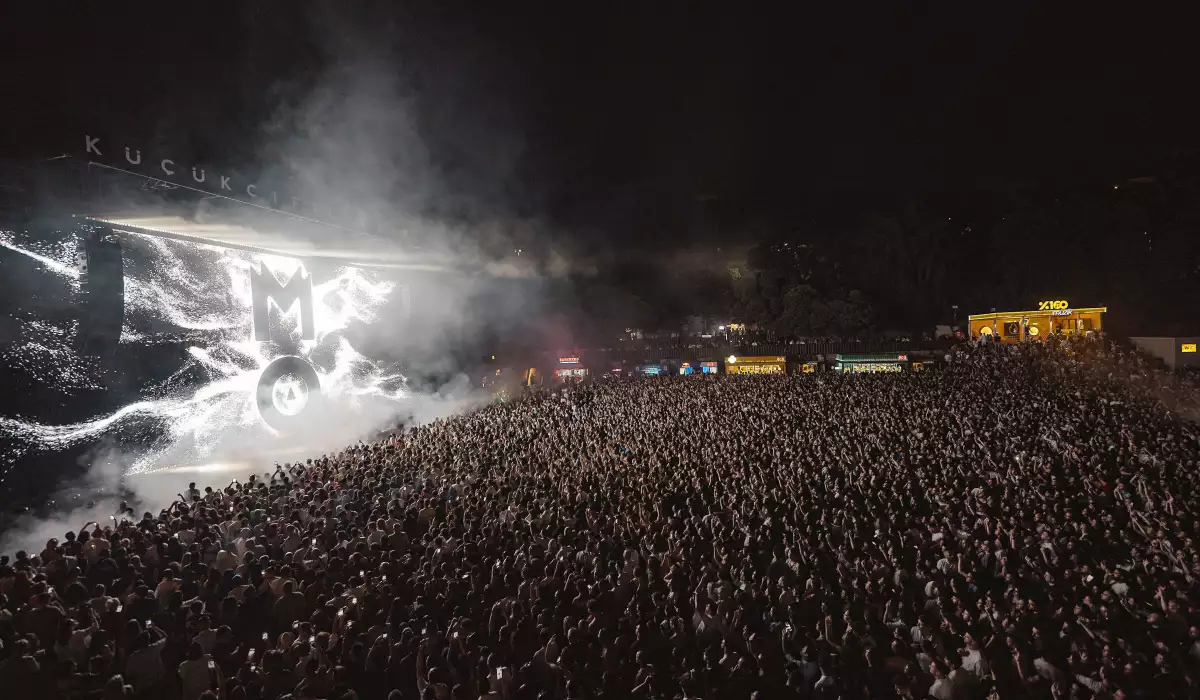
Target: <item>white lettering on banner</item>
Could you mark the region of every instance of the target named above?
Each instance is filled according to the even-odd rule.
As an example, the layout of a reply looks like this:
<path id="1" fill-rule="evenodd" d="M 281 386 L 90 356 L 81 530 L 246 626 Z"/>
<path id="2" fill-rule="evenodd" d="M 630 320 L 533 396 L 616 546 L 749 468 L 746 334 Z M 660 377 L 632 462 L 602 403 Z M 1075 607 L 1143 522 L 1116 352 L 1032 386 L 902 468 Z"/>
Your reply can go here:
<path id="1" fill-rule="evenodd" d="M 335 217 L 335 211 L 344 218 L 343 224 L 366 231 L 373 229 L 372 220 L 366 212 L 353 210 L 341 210 L 336 206 L 327 202 L 307 202 L 285 192 L 282 198 L 276 190 L 267 195 L 258 195 L 256 184 L 238 185 L 244 192 L 244 196 L 255 199 L 269 198 L 271 208 L 298 213 L 306 212 L 314 216 L 321 212 L 332 221 Z M 99 146 L 101 138 L 85 134 L 85 155 L 90 158 L 104 156 L 103 150 Z M 238 190 L 232 186 L 232 176 L 214 174 L 213 182 L 217 184 L 215 193 L 232 193 Z M 124 145 L 125 162 L 130 165 L 138 166 L 143 164 L 143 150 Z M 166 176 L 175 176 L 181 168 L 173 159 L 163 157 L 159 162 L 161 173 Z M 185 165 L 181 167 L 185 170 L 190 167 L 192 179 L 195 183 L 207 183 L 206 169 L 194 165 L 190 166 Z M 280 205 L 281 198 L 284 203 L 282 209 Z M 151 162 L 155 155 L 151 152 Z"/>
<path id="2" fill-rule="evenodd" d="M 1060 309 L 1051 311 L 1051 316 L 1065 316 L 1070 315 L 1074 313 L 1073 309 Z"/>

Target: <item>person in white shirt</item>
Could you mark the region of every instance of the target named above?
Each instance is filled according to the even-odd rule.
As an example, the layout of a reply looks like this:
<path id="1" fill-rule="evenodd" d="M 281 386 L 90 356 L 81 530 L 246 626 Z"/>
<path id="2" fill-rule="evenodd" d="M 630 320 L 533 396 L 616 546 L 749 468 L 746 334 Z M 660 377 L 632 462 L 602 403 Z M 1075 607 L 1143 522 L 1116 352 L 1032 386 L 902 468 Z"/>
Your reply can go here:
<path id="1" fill-rule="evenodd" d="M 174 571 L 168 567 L 163 573 L 163 578 L 157 586 L 155 590 L 155 598 L 161 610 L 165 609 L 168 603 L 170 594 L 179 588 L 180 583 L 174 577 Z"/>
<path id="2" fill-rule="evenodd" d="M 217 638 L 217 632 L 211 626 L 211 622 L 212 618 L 209 614 L 205 613 L 198 617 L 199 630 L 192 640 L 193 644 L 198 644 L 201 648 L 203 654 L 211 654 Z"/>
<path id="3" fill-rule="evenodd" d="M 929 670 L 935 679 L 928 692 L 929 696 L 938 700 L 955 700 L 955 688 L 953 683 L 949 678 L 948 670 L 943 663 L 936 661 L 929 665 Z"/>
<path id="4" fill-rule="evenodd" d="M 211 690 L 220 694 L 223 683 L 220 670 L 211 657 L 206 654 L 198 643 L 192 643 L 189 649 L 188 658 L 179 665 L 178 672 L 181 680 L 182 690 L 182 700 L 198 700 L 205 691 Z"/>
<path id="5" fill-rule="evenodd" d="M 106 595 L 106 587 L 102 584 L 97 584 L 93 590 L 93 597 L 88 602 L 90 608 L 98 615 L 102 615 L 107 612 L 110 601 L 115 601 L 115 599 L 111 598 Z"/>
<path id="6" fill-rule="evenodd" d="M 83 554 L 88 560 L 89 565 L 94 565 L 99 558 L 101 552 L 108 552 L 111 548 L 111 543 L 103 537 L 103 533 L 97 528 L 82 546 Z"/>
<path id="7" fill-rule="evenodd" d="M 818 693 L 824 692 L 828 690 L 832 690 L 836 685 L 836 680 L 833 674 L 826 668 L 824 664 L 818 664 L 819 672 L 819 677 L 813 687 L 814 691 Z"/>
<path id="8" fill-rule="evenodd" d="M 249 541 L 253 536 L 252 531 L 248 528 L 242 528 L 238 536 L 234 541 L 234 553 L 239 560 L 242 560 L 250 548 Z"/>
<path id="9" fill-rule="evenodd" d="M 217 554 L 214 566 L 222 574 L 237 567 L 238 561 L 236 556 L 232 553 L 226 550 L 222 549 Z"/>
<path id="10" fill-rule="evenodd" d="M 135 644 L 135 648 L 126 661 L 124 676 L 138 693 L 144 693 L 153 689 L 166 677 L 166 670 L 162 661 L 161 653 L 166 643 L 166 635 L 156 628 L 152 627 L 140 635 Z"/>
<path id="11" fill-rule="evenodd" d="M 987 661 L 983 656 L 979 642 L 970 633 L 964 635 L 965 648 L 963 652 L 962 665 L 963 669 L 972 675 L 977 679 L 982 679 L 990 674 L 990 668 Z"/>

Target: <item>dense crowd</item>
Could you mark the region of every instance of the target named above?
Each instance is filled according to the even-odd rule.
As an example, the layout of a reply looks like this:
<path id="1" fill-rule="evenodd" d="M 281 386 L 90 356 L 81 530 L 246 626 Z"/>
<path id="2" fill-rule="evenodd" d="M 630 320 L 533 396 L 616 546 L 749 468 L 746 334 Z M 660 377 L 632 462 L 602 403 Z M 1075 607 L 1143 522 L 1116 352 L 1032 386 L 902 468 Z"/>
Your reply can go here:
<path id="1" fill-rule="evenodd" d="M 0 569 L 0 694 L 6 698 L 160 698 L 432 700 L 930 698 L 1167 698 L 1196 696 L 1200 643 L 1197 621 L 1197 432 L 1178 417 L 1132 356 L 1091 341 L 1001 347 L 958 347 L 940 370 L 879 376 L 691 377 L 607 381 L 532 394 L 223 488 L 191 489 L 165 511 L 89 524 L 36 552 L 19 552 Z"/>

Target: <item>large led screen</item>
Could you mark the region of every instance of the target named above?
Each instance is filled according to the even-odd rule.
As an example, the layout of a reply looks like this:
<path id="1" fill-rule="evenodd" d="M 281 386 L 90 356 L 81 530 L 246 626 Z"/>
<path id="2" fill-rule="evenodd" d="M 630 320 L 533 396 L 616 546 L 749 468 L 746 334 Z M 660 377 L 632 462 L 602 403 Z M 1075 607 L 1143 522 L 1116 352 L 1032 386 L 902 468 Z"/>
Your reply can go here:
<path id="1" fill-rule="evenodd" d="M 126 471 L 135 473 L 182 465 L 333 448 L 361 435 L 363 427 L 383 420 L 406 395 L 405 378 L 391 360 L 368 357 L 354 348 L 374 323 L 402 324 L 410 306 L 407 286 L 379 272 L 325 261 L 315 262 L 117 230 L 123 253 L 124 316 L 119 343 L 110 359 L 87 358 L 79 351 L 81 266 L 78 255 L 82 228 L 53 234 L 0 231 L 0 289 L 6 305 L 0 343 L 0 386 L 8 397 L 0 411 L 0 492 L 13 488 L 12 481 L 104 449 L 119 454 Z"/>

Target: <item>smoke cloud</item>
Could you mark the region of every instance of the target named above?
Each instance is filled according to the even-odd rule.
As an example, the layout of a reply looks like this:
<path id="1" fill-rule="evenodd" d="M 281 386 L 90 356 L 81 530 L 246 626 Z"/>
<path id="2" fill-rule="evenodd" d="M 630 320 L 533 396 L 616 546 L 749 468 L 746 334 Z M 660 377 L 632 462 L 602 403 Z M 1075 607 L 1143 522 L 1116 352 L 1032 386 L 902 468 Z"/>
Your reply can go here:
<path id="1" fill-rule="evenodd" d="M 187 438 L 169 445 L 154 462 L 186 467 L 145 474 L 124 477 L 144 464 L 143 455 L 123 447 L 124 440 L 109 440 L 81 460 L 87 475 L 58 489 L 53 517 L 31 513 L 20 517 L 0 538 L 0 551 L 40 550 L 46 541 L 91 520 L 104 524 L 126 500 L 140 512 L 165 508 L 192 480 L 203 486 L 272 469 L 275 463 L 307 459 L 367 439 L 403 423 L 422 423 L 477 407 L 488 398 L 472 388 L 465 358 L 493 353 L 499 335 L 526 336 L 546 303 L 550 281 L 588 269 L 568 247 L 552 243 L 552 227 L 536 208 L 537 199 L 520 175 L 524 138 L 513 102 L 488 87 L 489 75 L 464 52 L 447 66 L 414 63 L 412 57 L 429 48 L 400 26 L 361 16 L 347 21 L 331 14 L 316 14 L 311 20 L 319 67 L 310 77 L 277 82 L 264 91 L 271 116 L 259 130 L 255 150 L 263 179 L 283 183 L 321 219 L 322 213 L 355 212 L 373 236 L 425 257 L 448 261 L 448 271 L 414 273 L 408 283 L 420 291 L 410 310 L 386 304 L 372 321 L 354 328 L 354 349 L 381 348 L 406 360 L 409 376 L 438 376 L 438 381 L 419 384 L 400 401 L 378 396 L 360 397 L 354 411 L 343 411 L 335 401 L 321 402 L 303 411 L 302 442 L 287 436 L 264 438 L 261 430 L 229 428 L 198 465 Z M 319 246 L 333 250 L 362 248 L 363 238 L 350 231 L 329 228 Z M 52 426 L 51 434 L 68 434 L 73 426 Z M 201 366 L 215 360 L 197 356 Z"/>
<path id="2" fill-rule="evenodd" d="M 466 22 L 449 27 L 367 4 L 350 9 L 325 3 L 310 11 L 309 22 L 315 69 L 309 74 L 276 82 L 269 91 L 271 118 L 262 126 L 257 150 L 261 163 L 279 168 L 272 177 L 288 181 L 303 200 L 333 202 L 333 209 L 361 212 L 371 232 L 421 255 L 448 262 L 459 277 L 434 280 L 408 324 L 381 322 L 371 330 L 380 342 L 402 349 L 425 364 L 442 364 L 448 348 L 490 343 L 499 334 L 527 337 L 537 331 L 534 320 L 547 303 L 548 282 L 591 271 L 592 265 L 568 245 L 540 209 L 542 200 L 526 159 L 526 129 L 518 78 L 512 75 L 499 52 Z"/>
<path id="3" fill-rule="evenodd" d="M 422 425 L 478 408 L 489 398 L 472 388 L 466 376 L 462 374 L 432 393 L 414 396 L 399 405 L 381 402 L 358 410 L 351 415 L 329 403 L 303 413 L 305 439 L 302 445 L 282 437 L 264 444 L 261 434 L 228 435 L 207 463 L 134 474 L 140 458 L 107 441 L 78 459 L 87 468 L 86 475 L 59 486 L 47 500 L 50 515 L 30 510 L 9 521 L 0 537 L 0 553 L 10 554 L 24 550 L 35 556 L 51 537 L 61 540 L 67 531 L 78 531 L 87 523 L 108 524 L 121 517 L 125 508 L 132 508 L 134 513 L 125 517 L 139 520 L 144 512 L 156 513 L 170 506 L 194 482 L 202 489 L 206 486 L 221 488 L 235 478 L 244 482 L 254 473 L 262 477 L 274 471 L 275 465 L 295 462 L 335 453 L 355 443 L 375 439 L 401 423 L 410 426 Z M 171 456 L 169 451 L 163 456 L 168 463 Z"/>

